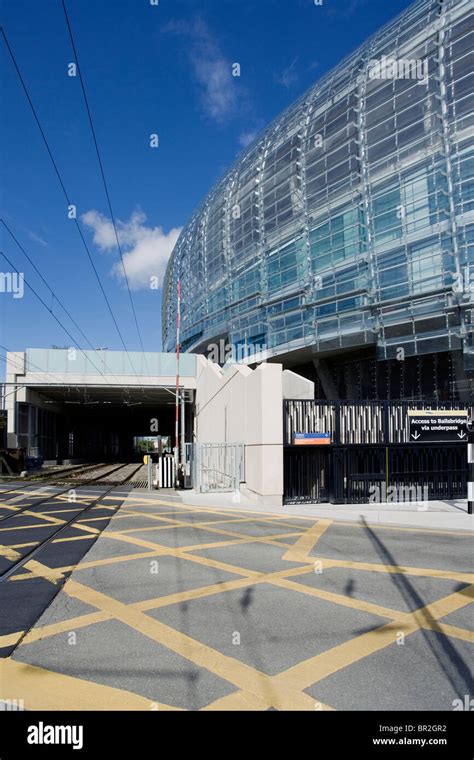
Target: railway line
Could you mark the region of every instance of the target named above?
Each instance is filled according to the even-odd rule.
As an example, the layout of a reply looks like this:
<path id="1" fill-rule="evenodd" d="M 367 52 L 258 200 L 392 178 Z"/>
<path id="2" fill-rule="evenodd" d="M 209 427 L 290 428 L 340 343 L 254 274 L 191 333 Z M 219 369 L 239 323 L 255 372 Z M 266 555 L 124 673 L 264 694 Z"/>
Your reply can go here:
<path id="1" fill-rule="evenodd" d="M 57 480 L 30 492 L 12 497 L 6 500 L 0 499 L 0 523 L 35 507 L 36 508 L 47 502 L 60 497 L 67 493 L 72 497 L 72 502 L 77 494 L 77 486 L 84 488 L 91 485 L 97 485 L 101 480 L 104 485 L 118 486 L 126 484 L 140 468 L 140 465 L 121 464 L 95 474 L 93 478 L 86 477 L 84 472 L 80 476 L 72 477 L 67 480 Z M 16 505 L 19 499 L 36 497 L 40 498 L 32 504 Z M 67 487 L 60 491 L 46 491 L 46 489 L 58 485 Z M 122 473 L 121 477 L 114 474 L 128 467 L 128 471 Z M 14 505 L 7 503 L 14 501 Z M 2 514 L 2 508 L 6 512 Z"/>
<path id="2" fill-rule="evenodd" d="M 18 491 L 20 485 L 26 488 L 32 488 L 32 492 L 35 486 L 43 485 L 46 486 L 52 486 L 66 484 L 87 480 L 87 476 L 100 476 L 119 466 L 125 466 L 122 464 L 93 463 L 77 465 L 57 472 L 45 473 L 40 473 L 31 479 L 19 480 L 10 488 L 2 488 L 2 483 L 0 480 L 0 498 L 9 493 L 14 493 Z M 8 481 L 7 485 L 11 484 Z"/>
<path id="3" fill-rule="evenodd" d="M 134 464 L 100 464 L 81 465 L 73 470 L 53 475 L 51 477 L 42 479 L 39 484 L 28 480 L 23 483 L 17 482 L 14 487 L 6 489 L 0 489 L 0 504 L 3 500 L 3 497 L 8 494 L 17 494 L 23 487 L 28 495 L 38 493 L 49 487 L 82 485 L 83 486 L 97 482 L 110 476 L 112 473 L 117 472 L 123 467 L 133 468 L 133 474 L 139 470 L 142 465 Z M 118 478 L 114 480 L 115 485 L 120 485 L 127 479 L 124 475 L 123 479 Z"/>
<path id="4" fill-rule="evenodd" d="M 64 477 L 59 476 L 55 481 L 55 485 L 79 485 L 83 486 L 92 483 L 100 482 L 118 486 L 126 484 L 143 465 L 136 463 L 120 463 L 122 464 L 105 465 L 101 464 L 91 469 L 84 471 L 80 471 Z"/>
<path id="5" fill-rule="evenodd" d="M 122 463 L 111 465 L 100 465 L 43 483 L 37 488 L 18 493 L 18 485 L 15 495 L 0 493 L 0 656 L 8 656 L 50 603 L 70 574 L 70 569 L 52 583 L 47 571 L 52 568 L 73 567 L 85 554 L 122 503 L 124 495 L 120 488 L 127 485 L 141 468 L 141 464 Z M 47 575 L 36 577 L 31 571 L 33 567 L 44 567 Z M 18 593 L 26 584 L 10 582 L 28 579 L 28 592 L 26 596 Z M 9 636 L 20 632 L 22 637 L 10 643 Z M 8 642 L 6 649 L 2 646 L 1 640 Z"/>
<path id="6" fill-rule="evenodd" d="M 121 464 L 108 467 L 104 473 L 102 469 L 91 478 L 85 475 L 96 473 L 82 473 L 77 476 L 52 482 L 38 489 L 4 500 L 2 498 L 3 494 L 0 493 L 0 523 L 18 516 L 51 500 L 57 499 L 67 493 L 76 492 L 71 486 L 83 488 L 93 485 L 102 484 L 110 487 L 109 491 L 118 486 L 126 484 L 141 467 L 141 465 L 133 464 Z M 18 500 L 31 498 L 37 495 L 40 499 L 33 504 L 17 505 Z M 55 486 L 69 486 L 58 492 L 47 492 L 46 488 Z M 11 501 L 15 501 L 15 505 L 7 504 Z M 119 470 L 122 475 L 117 477 Z M 106 493 L 100 497 L 104 498 Z"/>

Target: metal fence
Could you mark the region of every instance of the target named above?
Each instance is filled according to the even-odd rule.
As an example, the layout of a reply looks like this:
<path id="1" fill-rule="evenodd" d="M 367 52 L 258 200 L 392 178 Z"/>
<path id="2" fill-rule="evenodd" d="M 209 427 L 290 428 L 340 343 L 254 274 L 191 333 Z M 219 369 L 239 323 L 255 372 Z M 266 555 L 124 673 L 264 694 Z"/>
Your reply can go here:
<path id="1" fill-rule="evenodd" d="M 332 483 L 331 476 L 331 452 L 328 447 L 313 449 L 296 447 L 292 449 L 284 449 L 284 500 L 286 504 L 311 503 L 324 503 L 331 501 L 331 487 Z"/>
<path id="2" fill-rule="evenodd" d="M 332 503 L 337 504 L 393 502 L 425 502 L 429 500 L 467 498 L 467 464 L 466 445 L 461 444 L 445 444 L 441 447 L 425 444 L 395 444 L 387 446 L 373 445 L 366 446 L 288 447 L 284 448 L 284 500 L 285 504 L 310 503 Z"/>
<path id="3" fill-rule="evenodd" d="M 321 401 L 287 400 L 284 403 L 284 445 L 292 445 L 295 433 L 325 432 L 330 434 L 332 443 L 348 445 L 410 443 L 410 435 L 407 411 L 412 409 L 465 410 L 469 408 L 466 404 L 453 402 L 423 401 L 369 401 L 365 402 L 347 401 Z"/>
<path id="4" fill-rule="evenodd" d="M 372 402 L 286 400 L 284 404 L 284 503 L 356 503 L 402 501 L 424 502 L 431 499 L 447 499 L 466 498 L 467 486 L 467 463 L 466 444 L 461 441 L 449 443 L 415 443 L 410 440 L 408 413 L 409 409 L 465 410 L 468 406 L 454 402 L 426 402 L 390 401 Z M 330 434 L 331 446 L 294 446 L 295 433 L 316 433 Z"/>
<path id="5" fill-rule="evenodd" d="M 239 491 L 240 483 L 245 481 L 245 446 L 239 443 L 229 444 L 194 443 L 191 449 L 192 486 L 199 492 L 226 492 Z"/>

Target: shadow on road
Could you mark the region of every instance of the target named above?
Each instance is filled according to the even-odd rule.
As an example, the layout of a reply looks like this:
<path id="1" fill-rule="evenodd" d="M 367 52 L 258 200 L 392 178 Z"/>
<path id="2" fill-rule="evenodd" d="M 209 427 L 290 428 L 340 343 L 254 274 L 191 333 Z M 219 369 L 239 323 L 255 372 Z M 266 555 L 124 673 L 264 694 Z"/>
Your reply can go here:
<path id="1" fill-rule="evenodd" d="M 420 632 L 424 638 L 426 643 L 436 659 L 440 668 L 457 694 L 469 693 L 471 688 L 469 665 L 464 660 L 452 644 L 448 636 L 438 633 L 438 635 L 430 636 L 430 631 L 420 627 Z M 437 621 L 426 607 L 425 602 L 413 586 L 406 574 L 401 573 L 389 573 L 390 579 L 406 602 L 416 606 L 416 614 L 422 618 L 424 622 L 432 625 L 436 634 Z M 361 521 L 369 539 L 375 547 L 385 566 L 399 567 L 398 563 L 383 542 L 369 526 L 363 517 Z M 460 584 L 459 591 L 463 588 Z"/>

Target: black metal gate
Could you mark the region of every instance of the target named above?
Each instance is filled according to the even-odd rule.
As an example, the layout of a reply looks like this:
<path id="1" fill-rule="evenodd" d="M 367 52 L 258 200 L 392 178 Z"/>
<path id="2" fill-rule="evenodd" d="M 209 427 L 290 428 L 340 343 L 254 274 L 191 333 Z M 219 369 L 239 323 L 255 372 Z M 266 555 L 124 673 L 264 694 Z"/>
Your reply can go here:
<path id="1" fill-rule="evenodd" d="M 377 496 L 382 495 L 383 485 L 386 481 L 385 450 L 377 446 L 368 446 L 346 447 L 337 446 L 331 451 L 332 457 L 332 478 L 331 501 L 335 503 L 365 503 L 371 501 L 382 501 Z"/>
<path id="2" fill-rule="evenodd" d="M 446 499 L 467 498 L 467 446 L 462 443 L 457 444 L 444 444 L 440 446 L 425 445 L 419 444 L 415 446 L 393 446 L 388 448 L 388 472 L 391 483 L 403 484 L 407 490 L 417 488 L 423 491 L 424 499 Z"/>
<path id="3" fill-rule="evenodd" d="M 330 500 L 330 491 L 331 475 L 330 471 L 331 459 L 330 452 L 327 448 L 315 450 L 311 447 L 285 448 L 284 455 L 284 495 L 285 503 L 294 504 L 305 502 L 314 503 L 323 503 Z"/>
<path id="4" fill-rule="evenodd" d="M 465 443 L 426 444 L 410 442 L 406 416 L 407 408 L 428 408 L 428 402 L 410 404 L 406 402 L 338 402 L 284 401 L 284 502 L 288 504 L 303 503 L 357 503 L 403 501 L 422 502 L 432 499 L 467 498 L 467 448 Z M 294 445 L 295 433 L 326 432 L 331 436 L 331 445 Z M 463 405 L 444 403 L 443 409 L 463 409 Z M 431 408 L 438 408 L 442 405 L 432 401 Z"/>

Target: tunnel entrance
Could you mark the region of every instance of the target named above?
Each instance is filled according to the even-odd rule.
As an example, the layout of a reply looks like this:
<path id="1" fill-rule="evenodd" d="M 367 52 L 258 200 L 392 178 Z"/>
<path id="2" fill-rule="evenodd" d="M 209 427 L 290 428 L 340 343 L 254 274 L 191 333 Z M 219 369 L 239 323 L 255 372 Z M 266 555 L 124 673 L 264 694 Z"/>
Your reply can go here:
<path id="1" fill-rule="evenodd" d="M 97 387 L 50 386 L 43 388 L 36 387 L 30 403 L 19 403 L 17 408 L 18 420 L 18 445 L 26 449 L 29 456 L 37 456 L 46 461 L 61 463 L 72 461 L 123 461 L 132 462 L 142 460 L 143 453 L 141 441 L 149 440 L 151 448 L 158 450 L 160 446 L 168 451 L 174 445 L 175 425 L 175 400 L 174 389 L 146 387 L 124 388 L 107 386 Z M 192 390 L 182 390 L 185 398 L 185 440 L 190 442 L 193 428 L 193 411 L 194 399 Z"/>

